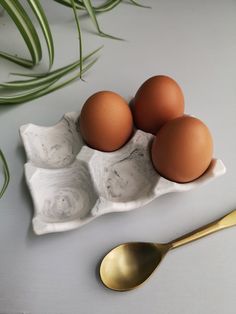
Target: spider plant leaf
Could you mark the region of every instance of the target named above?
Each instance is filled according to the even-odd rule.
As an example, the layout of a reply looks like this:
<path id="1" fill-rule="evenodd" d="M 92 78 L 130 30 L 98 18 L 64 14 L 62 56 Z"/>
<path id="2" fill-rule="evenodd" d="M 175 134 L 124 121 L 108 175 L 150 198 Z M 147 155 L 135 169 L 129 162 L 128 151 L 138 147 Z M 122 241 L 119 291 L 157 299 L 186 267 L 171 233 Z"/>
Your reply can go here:
<path id="1" fill-rule="evenodd" d="M 70 0 L 54 0 L 54 1 L 63 5 L 71 8 L 72 7 L 71 2 Z M 78 1 L 76 1 L 75 4 L 76 9 L 82 10 L 86 10 L 85 9 L 84 5 L 80 5 Z"/>
<path id="2" fill-rule="evenodd" d="M 102 33 L 102 32 L 98 23 L 94 9 L 92 6 L 91 1 L 89 0 L 83 0 L 84 5 L 91 19 L 96 27 L 98 32 L 101 33 Z"/>
<path id="3" fill-rule="evenodd" d="M 102 37 L 104 37 L 112 39 L 122 41 L 126 41 L 124 39 L 116 36 L 105 33 L 102 31 L 100 31 L 99 35 Z"/>
<path id="4" fill-rule="evenodd" d="M 53 64 L 54 60 L 54 45 L 52 36 L 49 24 L 43 8 L 40 3 L 39 0 L 28 0 L 28 2 L 32 9 L 34 13 L 37 18 L 43 32 L 46 42 L 48 50 L 49 58 L 49 67 L 50 69 Z"/>
<path id="5" fill-rule="evenodd" d="M 7 188 L 10 180 L 10 174 L 6 159 L 5 158 L 5 157 L 1 149 L 0 150 L 0 159 L 2 163 L 3 167 L 4 181 L 3 185 L 0 191 L 0 199 L 1 199 Z"/>
<path id="6" fill-rule="evenodd" d="M 152 8 L 149 6 L 143 5 L 139 3 L 135 0 L 130 0 L 132 4 L 133 4 L 140 7 L 145 8 Z"/>
<path id="7" fill-rule="evenodd" d="M 98 13 L 106 12 L 111 10 L 121 3 L 123 1 L 121 0 L 109 0 L 107 1 L 103 4 L 99 6 L 95 7 L 93 7 L 95 12 Z"/>
<path id="8" fill-rule="evenodd" d="M 96 13 L 100 13 L 105 12 L 111 10 L 120 3 L 123 1 L 121 0 L 107 0 L 106 2 L 96 7 L 94 5 L 93 8 Z M 82 10 L 86 10 L 86 8 L 83 2 L 78 0 L 75 0 L 75 3 L 76 9 Z M 54 1 L 66 6 L 71 7 L 71 5 L 70 0 L 54 0 Z"/>
<path id="9" fill-rule="evenodd" d="M 75 0 L 75 4 L 76 2 L 79 6 L 83 6 L 84 7 L 83 1 L 81 0 Z"/>
<path id="10" fill-rule="evenodd" d="M 4 83 L 0 84 L 0 87 L 11 90 L 18 89 L 22 89 L 36 87 L 40 84 L 43 84 L 49 82 L 54 79 L 58 77 L 61 77 L 67 74 L 75 69 L 80 65 L 81 59 L 68 65 L 50 72 L 45 74 L 35 74 L 25 75 L 35 78 L 28 80 L 21 80 L 9 82 Z M 83 56 L 82 62 L 84 63 L 85 62 L 100 50 L 103 47 L 99 47 L 99 48 L 93 51 L 84 57 Z M 24 74 L 20 74 L 21 76 Z"/>
<path id="11" fill-rule="evenodd" d="M 89 15 L 94 24 L 95 25 L 100 36 L 118 40 L 123 40 L 123 39 L 107 34 L 102 31 L 101 30 L 97 20 L 95 11 L 92 5 L 90 0 L 83 0 L 83 2 L 87 11 L 87 12 Z"/>
<path id="12" fill-rule="evenodd" d="M 71 83 L 77 79 L 81 77 L 81 73 L 77 74 L 71 78 L 61 83 L 54 85 L 60 78 L 55 79 L 51 82 L 43 85 L 30 91 L 25 93 L 21 93 L 20 95 L 12 95 L 10 98 L 9 96 L 4 99 L 2 98 L 4 97 L 0 97 L 0 104 L 10 105 L 14 105 L 29 101 L 31 101 L 38 98 L 53 92 Z M 93 64 L 98 60 L 96 59 L 91 62 L 85 67 L 83 69 L 83 73 L 84 73 L 90 68 L 91 68 Z"/>
<path id="13" fill-rule="evenodd" d="M 5 9 L 16 25 L 22 36 L 27 46 L 31 56 L 32 61 L 28 60 L 22 61 L 22 59 L 12 55 L 0 52 L 0 56 L 4 57 L 11 61 L 15 62 L 24 66 L 33 66 L 37 64 L 41 60 L 42 56 L 42 51 L 40 41 L 38 35 L 34 26 L 30 18 L 21 4 L 18 0 L 11 1 L 7 0 L 0 0 L 0 3 L 4 9 Z"/>
<path id="14" fill-rule="evenodd" d="M 18 104 L 31 100 L 32 98 L 36 93 L 41 91 L 47 88 L 57 81 L 60 78 L 57 78 L 50 82 L 44 83 L 46 84 L 41 84 L 38 86 L 29 90 L 16 94 L 14 93 L 10 95 L 0 97 L 0 105 Z"/>
<path id="15" fill-rule="evenodd" d="M 23 80 L 8 82 L 0 84 L 0 87 L 4 89 L 4 91 L 10 91 L 26 89 L 38 87 L 38 86 L 49 83 L 66 75 L 75 69 L 79 66 L 80 66 L 80 60 L 70 64 L 67 66 L 61 68 L 48 73 L 48 74 L 43 76 L 27 80 Z"/>
<path id="16" fill-rule="evenodd" d="M 69 67 L 72 65 L 67 66 L 66 70 L 68 71 L 66 73 L 65 68 L 63 72 L 58 72 L 56 76 L 50 78 L 50 79 L 38 82 L 34 82 L 36 83 L 29 89 L 20 93 L 12 93 L 9 95 L 0 97 L 0 105 L 20 104 L 21 103 L 33 100 L 34 99 L 49 93 L 53 92 L 53 91 L 62 87 L 69 84 L 72 80 L 70 79 L 62 83 L 55 86 L 50 89 L 50 87 L 58 81 L 67 74 L 68 74 L 72 71 L 77 67 L 79 66 L 79 61 L 73 64 L 72 63 L 73 67 Z M 94 64 L 96 60 L 91 62 L 83 69 L 83 73 L 84 73 Z M 81 76 L 81 75 L 80 71 L 76 76 L 76 77 Z M 41 79 L 35 79 L 37 81 Z"/>
<path id="17" fill-rule="evenodd" d="M 73 10 L 74 14 L 77 27 L 78 32 L 79 44 L 79 52 L 80 60 L 81 60 L 83 56 L 82 45 L 82 36 L 80 26 L 79 19 L 77 15 L 75 4 L 75 1 L 74 0 L 70 0 L 71 2 L 71 3 Z M 80 74 L 82 75 L 83 62 L 80 62 Z M 81 79 L 83 78 L 81 77 L 80 77 Z"/>
<path id="18" fill-rule="evenodd" d="M 61 83 L 44 90 L 43 91 L 38 93 L 35 98 L 37 98 L 53 92 L 63 87 L 64 87 L 69 84 L 81 77 L 81 73 L 79 73 L 77 74 L 71 78 Z M 86 72 L 97 62 L 98 58 L 97 58 L 91 62 L 86 66 L 83 69 L 83 75 Z"/>
<path id="19" fill-rule="evenodd" d="M 0 57 L 1 57 L 17 64 L 24 67 L 29 68 L 33 67 L 33 62 L 30 60 L 26 60 L 28 59 L 21 58 L 17 56 L 12 55 L 5 52 L 1 52 L 0 50 Z"/>

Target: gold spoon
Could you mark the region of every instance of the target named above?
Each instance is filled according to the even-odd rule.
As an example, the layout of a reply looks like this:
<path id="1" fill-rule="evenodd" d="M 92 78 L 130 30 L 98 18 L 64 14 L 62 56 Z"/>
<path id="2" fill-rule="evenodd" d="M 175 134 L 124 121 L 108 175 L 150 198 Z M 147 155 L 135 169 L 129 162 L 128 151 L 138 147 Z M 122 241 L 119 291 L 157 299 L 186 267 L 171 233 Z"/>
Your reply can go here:
<path id="1" fill-rule="evenodd" d="M 219 230 L 227 228 L 236 225 L 236 210 L 223 217 L 194 231 L 168 243 L 163 244 L 143 242 L 134 242 L 122 244 L 111 250 L 103 259 L 100 266 L 100 277 L 105 286 L 113 290 L 120 291 L 125 291 L 133 289 L 137 287 L 147 280 L 158 266 L 168 251 L 196 240 Z"/>

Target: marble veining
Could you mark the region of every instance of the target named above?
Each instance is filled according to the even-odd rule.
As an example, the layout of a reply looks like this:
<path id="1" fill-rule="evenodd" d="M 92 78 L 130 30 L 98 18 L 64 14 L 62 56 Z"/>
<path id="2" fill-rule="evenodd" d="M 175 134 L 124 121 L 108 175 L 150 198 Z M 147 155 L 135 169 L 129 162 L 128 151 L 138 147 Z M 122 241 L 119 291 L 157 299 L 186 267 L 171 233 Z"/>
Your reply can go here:
<path id="1" fill-rule="evenodd" d="M 72 112 L 66 114 L 57 124 L 51 127 L 46 127 L 29 124 L 20 127 L 20 133 L 27 157 L 27 162 L 25 166 L 25 173 L 26 181 L 33 199 L 34 207 L 33 228 L 36 234 L 65 231 L 77 228 L 91 221 L 95 218 L 106 213 L 131 210 L 147 204 L 160 195 L 172 192 L 186 191 L 205 183 L 225 173 L 225 167 L 222 161 L 218 159 L 214 159 L 205 174 L 193 182 L 182 184 L 172 182 L 162 177 L 154 170 L 150 157 L 150 146 L 154 136 L 137 129 L 127 144 L 117 151 L 108 153 L 95 150 L 89 147 L 84 143 L 79 131 L 78 118 L 78 113 Z"/>

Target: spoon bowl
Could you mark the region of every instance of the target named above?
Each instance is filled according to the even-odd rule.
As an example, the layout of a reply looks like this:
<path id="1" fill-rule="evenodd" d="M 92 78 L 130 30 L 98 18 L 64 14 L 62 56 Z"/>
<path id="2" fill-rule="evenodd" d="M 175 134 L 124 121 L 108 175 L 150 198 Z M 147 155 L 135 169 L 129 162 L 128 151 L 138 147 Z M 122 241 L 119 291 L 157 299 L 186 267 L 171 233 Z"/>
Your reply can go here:
<path id="1" fill-rule="evenodd" d="M 100 269 L 100 276 L 103 283 L 109 288 L 113 290 L 124 291 L 134 289 L 148 279 L 153 272 L 158 266 L 167 252 L 169 248 L 169 244 L 158 244 L 143 242 L 132 242 L 128 243 L 122 244 L 113 249 L 106 255 L 101 264 Z"/>
<path id="2" fill-rule="evenodd" d="M 227 215 L 217 220 L 168 243 L 164 244 L 141 242 L 132 242 L 119 245 L 110 251 L 103 259 L 100 266 L 100 277 L 104 285 L 110 289 L 118 291 L 125 291 L 133 289 L 139 286 L 147 280 L 158 266 L 168 251 L 196 240 L 214 232 L 236 225 L 236 209 Z"/>

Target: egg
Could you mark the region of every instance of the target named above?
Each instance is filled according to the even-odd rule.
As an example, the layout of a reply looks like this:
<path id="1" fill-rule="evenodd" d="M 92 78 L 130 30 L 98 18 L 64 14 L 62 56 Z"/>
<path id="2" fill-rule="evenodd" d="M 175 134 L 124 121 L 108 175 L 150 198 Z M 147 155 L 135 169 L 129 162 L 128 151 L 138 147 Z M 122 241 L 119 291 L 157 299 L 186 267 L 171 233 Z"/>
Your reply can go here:
<path id="1" fill-rule="evenodd" d="M 79 120 L 79 126 L 82 137 L 88 145 L 95 149 L 108 152 L 116 150 L 125 144 L 131 136 L 133 128 L 133 120 L 130 108 L 125 100 L 119 95 L 111 91 L 100 91 L 88 98 L 82 109 Z"/>
<path id="2" fill-rule="evenodd" d="M 208 128 L 201 120 L 190 116 L 182 116 L 184 117 L 177 118 L 166 123 L 157 134 L 152 144 L 151 153 L 152 162 L 156 170 L 164 177 L 172 181 L 183 183 L 193 181 L 202 175 L 210 165 L 213 153 L 213 142 L 212 137 Z"/>
<path id="3" fill-rule="evenodd" d="M 167 76 L 159 75 L 150 78 L 141 85 L 136 94 L 134 98 L 134 109 L 133 107 L 134 120 L 136 127 L 146 132 L 154 134 L 168 121 L 175 118 L 182 116 L 184 112 L 184 98 L 183 93 L 180 87 L 175 80 Z"/>

